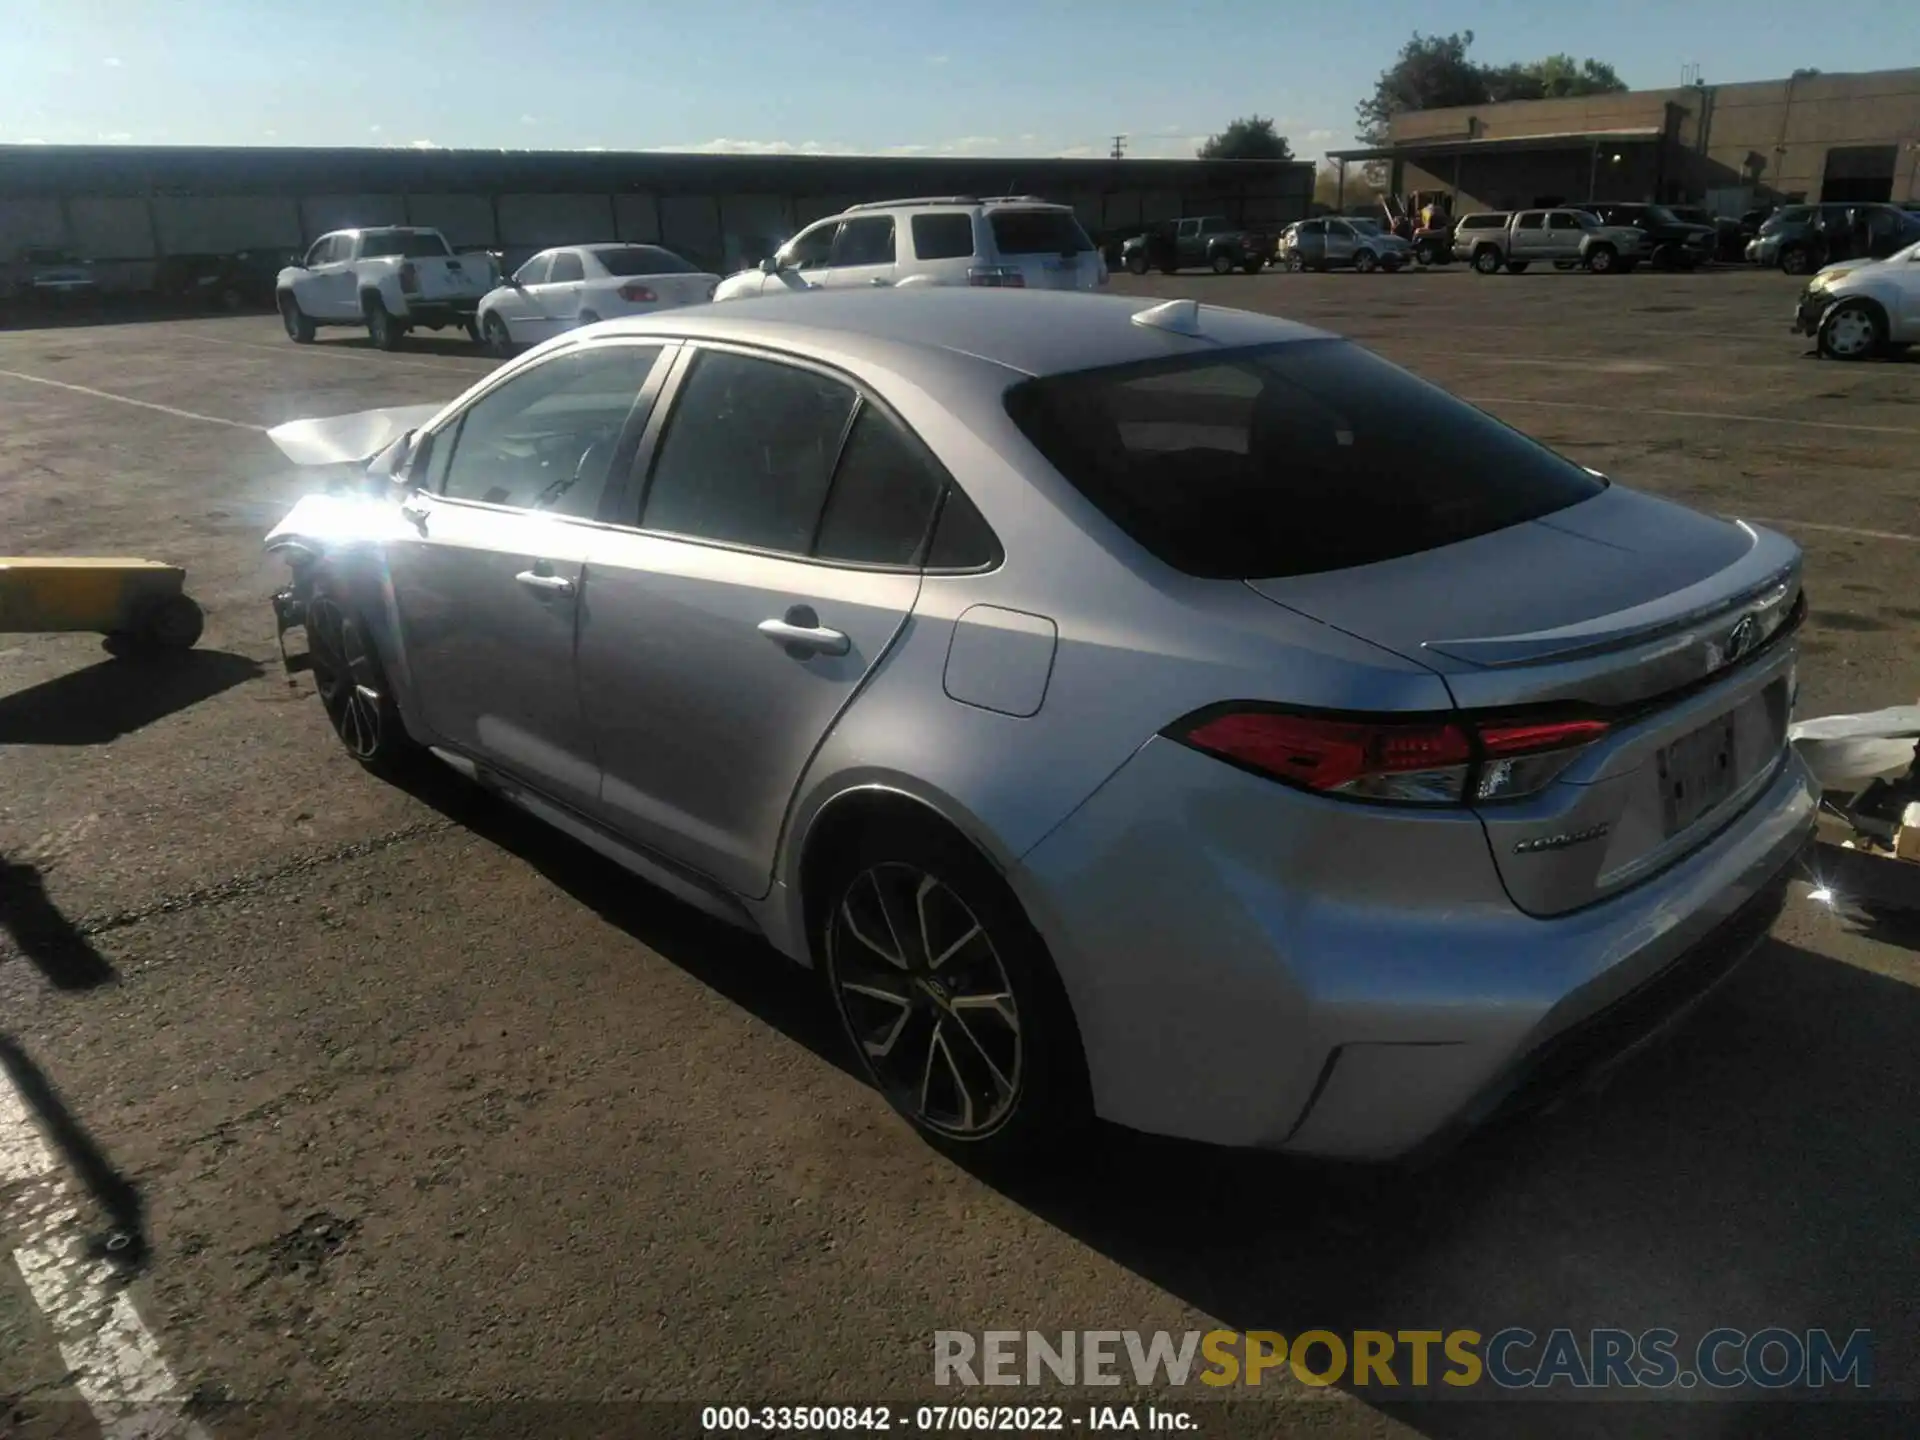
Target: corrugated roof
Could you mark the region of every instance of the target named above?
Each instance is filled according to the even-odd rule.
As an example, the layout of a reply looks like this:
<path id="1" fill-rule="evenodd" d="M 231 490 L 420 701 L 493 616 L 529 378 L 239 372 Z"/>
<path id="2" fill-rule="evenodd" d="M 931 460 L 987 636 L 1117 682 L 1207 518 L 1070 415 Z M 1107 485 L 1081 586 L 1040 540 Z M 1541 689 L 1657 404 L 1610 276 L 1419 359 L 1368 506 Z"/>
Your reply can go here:
<path id="1" fill-rule="evenodd" d="M 1658 140 L 1666 133 L 1661 126 L 1648 126 L 1621 129 L 1551 132 L 1531 135 L 1486 137 L 1449 137 L 1427 140 L 1415 140 L 1387 146 L 1328 152 L 1330 158 L 1347 161 L 1403 160 L 1435 155 L 1482 153 L 1492 150 L 1519 150 L 1587 147 L 1591 145 L 1645 143 Z"/>

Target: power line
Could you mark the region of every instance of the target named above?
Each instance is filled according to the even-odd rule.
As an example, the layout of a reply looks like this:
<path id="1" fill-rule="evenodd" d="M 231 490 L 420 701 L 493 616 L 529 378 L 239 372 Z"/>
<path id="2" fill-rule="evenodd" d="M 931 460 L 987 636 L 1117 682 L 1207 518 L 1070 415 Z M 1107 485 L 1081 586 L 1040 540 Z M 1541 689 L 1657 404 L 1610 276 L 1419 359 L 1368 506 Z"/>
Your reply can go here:
<path id="1" fill-rule="evenodd" d="M 1110 154 L 1110 159 L 1117 160 L 1124 158 L 1127 136 L 1123 134 L 1117 134 L 1112 137 L 1112 146 Z"/>

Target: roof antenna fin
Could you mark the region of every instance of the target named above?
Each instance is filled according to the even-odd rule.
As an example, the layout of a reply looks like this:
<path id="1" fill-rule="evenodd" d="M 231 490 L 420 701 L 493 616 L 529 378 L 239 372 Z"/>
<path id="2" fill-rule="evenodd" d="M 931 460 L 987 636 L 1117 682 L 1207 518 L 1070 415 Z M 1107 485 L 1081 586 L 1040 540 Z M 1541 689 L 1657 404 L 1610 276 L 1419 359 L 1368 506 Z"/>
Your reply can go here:
<path id="1" fill-rule="evenodd" d="M 1177 299 L 1136 312 L 1131 318 L 1133 324 L 1197 337 L 1202 335 L 1199 303 L 1190 299 Z"/>

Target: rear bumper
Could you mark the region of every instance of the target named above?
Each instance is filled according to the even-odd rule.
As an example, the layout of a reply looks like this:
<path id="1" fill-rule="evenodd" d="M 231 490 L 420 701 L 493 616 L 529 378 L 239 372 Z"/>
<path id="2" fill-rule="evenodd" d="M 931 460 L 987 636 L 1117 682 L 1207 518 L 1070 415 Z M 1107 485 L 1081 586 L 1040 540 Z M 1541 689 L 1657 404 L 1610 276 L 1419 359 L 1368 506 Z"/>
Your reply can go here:
<path id="1" fill-rule="evenodd" d="M 1790 752 L 1750 808 L 1704 848 L 1614 898 L 1547 920 L 1517 911 L 1501 885 L 1484 832 L 1470 813 L 1389 811 L 1307 796 L 1156 739 L 1027 856 L 1011 878 L 1052 951 L 1078 1018 L 1099 1114 L 1124 1126 L 1207 1142 L 1361 1160 L 1392 1160 L 1444 1142 L 1561 1077 L 1626 1051 L 1690 1002 L 1763 932 L 1786 876 L 1810 837 L 1818 797 L 1802 763 Z"/>
<path id="2" fill-rule="evenodd" d="M 408 297 L 407 302 L 406 324 L 435 325 L 463 324 L 475 318 L 482 296 L 421 300 Z"/>

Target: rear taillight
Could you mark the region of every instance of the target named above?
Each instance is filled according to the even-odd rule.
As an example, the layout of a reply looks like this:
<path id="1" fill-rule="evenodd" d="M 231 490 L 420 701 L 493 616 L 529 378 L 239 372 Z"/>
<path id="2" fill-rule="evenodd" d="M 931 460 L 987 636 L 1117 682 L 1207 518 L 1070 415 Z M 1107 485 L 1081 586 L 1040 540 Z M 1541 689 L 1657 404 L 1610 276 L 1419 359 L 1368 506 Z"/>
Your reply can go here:
<path id="1" fill-rule="evenodd" d="M 968 285 L 998 288 L 1025 288 L 1025 273 L 1015 266 L 989 266 L 970 268 L 967 273 Z"/>
<path id="2" fill-rule="evenodd" d="M 1165 732 L 1182 743 L 1244 768 L 1315 792 L 1357 799 L 1424 805 L 1446 805 L 1515 799 L 1538 792 L 1568 766 L 1581 749 L 1608 733 L 1609 722 L 1597 718 L 1535 719 L 1500 717 L 1362 717 L 1304 714 L 1257 706 L 1211 708 Z"/>
<path id="3" fill-rule="evenodd" d="M 629 303 L 654 303 L 659 297 L 651 288 L 636 282 L 627 282 L 620 287 L 618 293 L 622 300 Z"/>
<path id="4" fill-rule="evenodd" d="M 409 294 L 419 293 L 419 280 L 417 268 L 409 261 L 401 266 L 399 272 L 399 279 L 402 291 Z"/>

